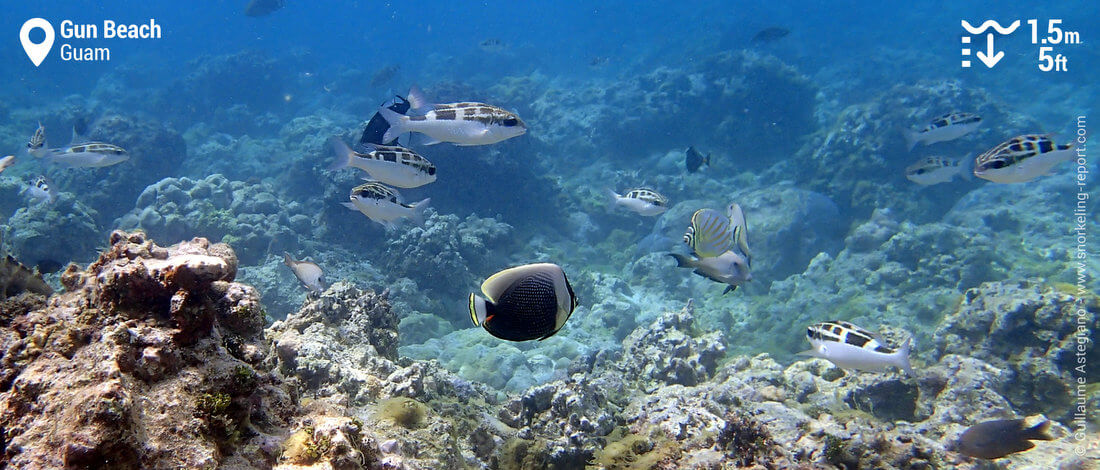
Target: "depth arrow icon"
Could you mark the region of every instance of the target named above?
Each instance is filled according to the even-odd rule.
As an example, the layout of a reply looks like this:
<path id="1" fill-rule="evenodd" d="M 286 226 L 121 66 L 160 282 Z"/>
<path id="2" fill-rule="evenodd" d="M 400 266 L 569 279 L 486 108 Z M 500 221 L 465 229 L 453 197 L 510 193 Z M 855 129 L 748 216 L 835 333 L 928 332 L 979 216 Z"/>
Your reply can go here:
<path id="1" fill-rule="evenodd" d="M 1002 50 L 995 53 L 994 46 L 994 36 L 992 32 L 987 35 L 987 52 L 979 51 L 975 54 L 979 60 L 981 60 L 988 68 L 992 68 L 1004 57 L 1005 53 Z"/>

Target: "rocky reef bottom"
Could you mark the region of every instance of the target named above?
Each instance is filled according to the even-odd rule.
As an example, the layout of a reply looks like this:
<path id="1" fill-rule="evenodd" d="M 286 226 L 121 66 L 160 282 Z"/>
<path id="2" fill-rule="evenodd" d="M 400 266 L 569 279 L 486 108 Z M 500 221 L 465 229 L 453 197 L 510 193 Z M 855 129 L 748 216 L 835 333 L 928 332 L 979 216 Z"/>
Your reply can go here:
<path id="1" fill-rule="evenodd" d="M 197 239 L 162 249 L 139 233 L 114 232 L 110 248 L 85 270 L 72 265 L 61 275 L 65 292 L 47 297 L 29 290 L 4 300 L 0 324 L 0 465 L 12 468 L 352 468 L 391 469 L 478 468 L 526 469 L 831 468 L 857 469 L 1005 468 L 1058 469 L 1096 468 L 1099 451 L 1094 427 L 1078 441 L 1071 414 L 1077 399 L 1070 363 L 1078 328 L 1097 331 L 1097 298 L 1080 297 L 1032 282 L 988 283 L 970 291 L 935 333 L 934 362 L 916 363 L 917 376 L 845 372 L 818 358 L 782 365 L 767 355 L 727 357 L 725 346 L 733 333 L 698 330 L 691 303 L 631 332 L 617 349 L 599 351 L 574 361 L 565 377 L 511 395 L 462 379 L 434 362 L 397 357 L 397 319 L 386 296 L 339 281 L 289 317 L 268 327 L 255 289 L 235 282 L 237 258 L 230 246 Z M 952 443 L 960 432 L 976 422 L 1020 415 L 1054 418 L 1053 440 L 993 463 L 957 454 Z M 1100 401 L 1092 384 L 1086 409 L 1095 411 Z M 1094 347 L 1087 357 L 1099 364 Z"/>

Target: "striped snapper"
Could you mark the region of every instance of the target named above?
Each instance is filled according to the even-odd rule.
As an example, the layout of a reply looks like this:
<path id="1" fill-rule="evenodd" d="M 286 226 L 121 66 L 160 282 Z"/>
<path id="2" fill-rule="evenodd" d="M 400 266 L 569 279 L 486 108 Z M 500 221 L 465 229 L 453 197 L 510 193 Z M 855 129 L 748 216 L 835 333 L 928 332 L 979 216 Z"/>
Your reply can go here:
<path id="1" fill-rule="evenodd" d="M 683 238 L 684 243 L 688 245 L 699 258 L 707 258 L 719 256 L 729 250 L 732 244 L 734 234 L 731 228 L 731 220 L 728 214 L 724 214 L 714 209 L 699 209 L 692 215 L 691 222 Z"/>
<path id="2" fill-rule="evenodd" d="M 930 156 L 922 159 L 906 168 L 905 173 L 907 179 L 921 185 L 931 185 L 949 182 L 957 175 L 964 179 L 970 179 L 970 174 L 965 164 L 963 164 L 958 160 L 948 158 L 940 156 Z"/>
<path id="3" fill-rule="evenodd" d="M 981 117 L 975 114 L 962 112 L 951 112 L 935 118 L 926 126 L 919 130 L 905 130 L 904 134 L 907 144 L 907 149 L 911 151 L 915 145 L 919 143 L 925 145 L 957 139 L 973 131 L 979 127 L 981 122 Z"/>
<path id="4" fill-rule="evenodd" d="M 807 336 L 813 348 L 797 354 L 827 359 L 839 368 L 867 371 L 884 371 L 889 365 L 904 370 L 908 376 L 914 376 L 909 359 L 911 337 L 897 350 L 887 347 L 880 336 L 846 321 L 828 321 L 808 326 Z"/>
<path id="5" fill-rule="evenodd" d="M 374 144 L 365 144 L 373 150 L 367 153 L 356 152 L 338 138 L 334 137 L 330 141 L 336 155 L 336 162 L 328 169 L 335 170 L 351 167 L 358 168 L 368 173 L 372 179 L 383 183 L 401 188 L 414 188 L 436 181 L 436 168 L 434 164 L 410 149 L 398 146 L 386 146 Z"/>
<path id="6" fill-rule="evenodd" d="M 974 175 L 980 178 L 997 183 L 1017 183 L 1030 181 L 1038 177 L 1049 173 L 1054 166 L 1064 161 L 1072 161 L 1077 153 L 1071 144 L 1058 145 L 1050 139 L 1050 135 L 1021 135 L 1008 140 L 975 158 Z"/>
<path id="7" fill-rule="evenodd" d="M 378 111 L 390 126 L 383 137 L 383 141 L 388 142 L 407 132 L 416 132 L 424 134 L 431 139 L 424 145 L 431 145 L 441 142 L 450 142 L 462 146 L 471 146 L 492 144 L 526 133 L 525 123 L 515 114 L 494 106 L 482 103 L 468 102 L 429 105 L 418 88 L 414 87 L 410 90 L 408 98 L 414 110 L 432 108 L 422 115 L 403 115 L 382 106 Z"/>
<path id="8" fill-rule="evenodd" d="M 89 142 L 77 143 L 79 139 L 74 131 L 73 143 L 65 147 L 50 149 L 47 146 L 44 126 L 40 125 L 27 144 L 28 152 L 35 157 L 66 168 L 94 168 L 110 166 L 120 163 L 129 159 L 128 151 L 115 145 L 98 142 Z"/>
<path id="9" fill-rule="evenodd" d="M 368 182 L 353 188 L 349 196 L 350 202 L 341 203 L 347 208 L 358 211 L 377 223 L 384 225 L 388 229 L 396 228 L 396 221 L 403 218 L 410 218 L 418 225 L 423 225 L 423 211 L 427 208 L 430 198 L 425 199 L 413 205 L 404 204 L 400 199 L 400 194 L 395 190 L 377 182 Z"/>
<path id="10" fill-rule="evenodd" d="M 621 195 L 610 189 L 606 189 L 609 200 L 610 207 L 622 207 L 644 216 L 653 216 L 658 215 L 666 211 L 668 207 L 668 199 L 656 191 L 646 188 L 635 188 L 627 191 L 625 195 Z"/>

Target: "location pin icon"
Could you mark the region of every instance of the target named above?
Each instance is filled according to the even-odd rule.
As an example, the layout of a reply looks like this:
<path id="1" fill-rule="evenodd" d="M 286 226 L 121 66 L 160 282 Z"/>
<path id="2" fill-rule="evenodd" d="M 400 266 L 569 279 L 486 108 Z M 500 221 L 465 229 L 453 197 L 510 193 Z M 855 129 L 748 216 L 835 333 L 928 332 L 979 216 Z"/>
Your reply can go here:
<path id="1" fill-rule="evenodd" d="M 20 39 L 23 47 L 26 53 L 37 68 L 44 61 L 51 49 L 55 39 L 55 33 L 51 24 L 46 20 L 42 18 L 33 18 L 26 21 L 23 25 L 20 32 Z M 45 38 L 43 42 L 36 44 L 31 41 L 30 37 L 30 33 L 34 28 L 39 28 L 43 30 L 45 34 Z"/>

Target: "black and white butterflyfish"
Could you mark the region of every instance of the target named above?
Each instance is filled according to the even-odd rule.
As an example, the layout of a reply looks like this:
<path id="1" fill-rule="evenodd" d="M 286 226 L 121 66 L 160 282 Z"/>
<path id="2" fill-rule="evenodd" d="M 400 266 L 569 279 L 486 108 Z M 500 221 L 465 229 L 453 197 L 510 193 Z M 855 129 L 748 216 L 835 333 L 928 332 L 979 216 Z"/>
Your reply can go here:
<path id="1" fill-rule="evenodd" d="M 537 263 L 513 267 L 494 274 L 480 286 L 485 298 L 474 294 L 469 295 L 469 310 L 474 324 L 482 327 L 495 337 L 510 341 L 542 340 L 554 335 L 562 328 L 578 304 L 575 294 L 562 268 L 553 263 Z"/>

